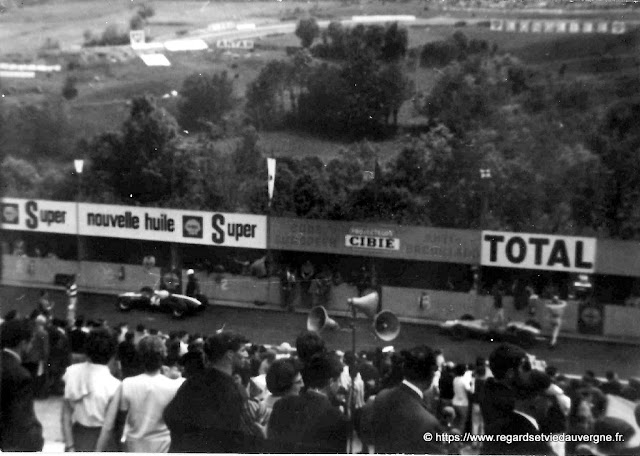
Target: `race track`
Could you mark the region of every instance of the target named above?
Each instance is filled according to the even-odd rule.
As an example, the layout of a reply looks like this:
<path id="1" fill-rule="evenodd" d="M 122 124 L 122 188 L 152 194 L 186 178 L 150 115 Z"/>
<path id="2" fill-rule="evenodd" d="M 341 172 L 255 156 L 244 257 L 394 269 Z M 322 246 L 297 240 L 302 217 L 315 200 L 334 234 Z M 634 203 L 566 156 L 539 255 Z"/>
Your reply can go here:
<path id="1" fill-rule="evenodd" d="M 286 341 L 293 345 L 298 334 L 306 328 L 306 312 L 289 313 L 265 310 L 225 307 L 212 305 L 202 313 L 182 320 L 175 320 L 168 314 L 137 310 L 122 314 L 115 308 L 115 296 L 81 294 L 78 313 L 90 319 L 103 318 L 113 325 L 126 321 L 131 329 L 138 323 L 166 332 L 177 329 L 210 334 L 224 325 L 226 329 L 236 330 L 248 336 L 252 342 L 262 344 L 279 344 Z M 617 371 L 621 378 L 640 377 L 640 351 L 636 346 L 577 340 L 563 339 L 555 350 L 551 351 L 544 345 L 537 346 L 529 351 L 564 373 L 580 375 L 587 369 L 593 370 L 600 377 L 609 369 Z M 422 344 L 443 349 L 447 360 L 472 363 L 477 356 L 488 356 L 496 344 L 479 340 L 455 341 L 439 333 L 438 328 L 411 324 L 403 324 L 400 336 L 390 344 L 377 340 L 371 332 L 367 320 L 357 320 L 357 350 L 393 345 L 396 350 Z M 14 308 L 26 315 L 33 310 L 38 297 L 38 290 L 12 287 L 0 287 L 2 315 Z M 351 350 L 351 332 L 347 330 L 323 333 L 323 338 L 332 349 Z M 66 297 L 63 291 L 51 291 L 50 295 L 55 304 L 55 316 L 65 317 Z M 341 326 L 347 326 L 348 321 L 337 319 Z"/>

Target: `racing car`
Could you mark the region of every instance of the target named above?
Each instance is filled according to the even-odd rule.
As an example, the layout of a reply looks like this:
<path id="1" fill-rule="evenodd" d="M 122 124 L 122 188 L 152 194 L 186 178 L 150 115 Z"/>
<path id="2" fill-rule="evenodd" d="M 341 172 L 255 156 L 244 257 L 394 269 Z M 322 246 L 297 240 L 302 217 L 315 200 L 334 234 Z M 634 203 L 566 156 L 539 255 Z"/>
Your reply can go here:
<path id="1" fill-rule="evenodd" d="M 125 312 L 135 308 L 142 308 L 163 310 L 171 312 L 175 318 L 181 318 L 188 314 L 203 310 L 207 306 L 203 299 L 198 299 L 181 294 L 171 293 L 166 290 L 154 290 L 150 287 L 144 287 L 138 292 L 128 292 L 118 295 L 116 305 L 119 310 Z"/>
<path id="2" fill-rule="evenodd" d="M 493 326 L 485 319 L 476 319 L 472 315 L 466 314 L 459 319 L 446 321 L 440 325 L 443 332 L 450 335 L 457 340 L 463 340 L 469 338 L 475 338 L 492 341 L 505 342 L 513 343 L 526 348 L 534 346 L 538 340 L 542 339 L 540 324 L 534 320 L 529 320 L 526 322 L 513 321 L 501 326 Z"/>

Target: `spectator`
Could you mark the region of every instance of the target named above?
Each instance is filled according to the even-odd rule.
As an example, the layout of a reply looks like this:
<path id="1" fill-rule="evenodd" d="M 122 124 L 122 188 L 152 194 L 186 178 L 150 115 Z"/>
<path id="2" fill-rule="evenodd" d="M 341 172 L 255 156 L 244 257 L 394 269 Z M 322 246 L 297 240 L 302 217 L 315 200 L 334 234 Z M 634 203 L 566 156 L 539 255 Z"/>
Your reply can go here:
<path id="1" fill-rule="evenodd" d="M 403 352 L 404 364 L 402 384 L 388 390 L 380 392 L 375 400 L 373 415 L 373 425 L 376 453 L 414 453 L 419 454 L 432 453 L 441 454 L 446 452 L 437 442 L 425 442 L 422 435 L 426 432 L 439 433 L 444 430 L 438 421 L 423 405 L 423 391 L 430 387 L 437 366 L 435 353 L 428 346 L 418 346 L 409 351 Z"/>
<path id="2" fill-rule="evenodd" d="M 281 307 L 286 309 L 293 312 L 294 306 L 295 292 L 296 278 L 295 274 L 292 268 L 288 264 L 282 272 L 280 279 L 281 287 Z"/>
<path id="3" fill-rule="evenodd" d="M 0 395 L 0 448 L 3 452 L 16 451 L 38 452 L 42 450 L 44 443 L 42 426 L 35 414 L 33 395 L 33 379 L 28 370 L 23 367 L 21 361 L 29 350 L 33 336 L 33 329 L 29 320 L 16 319 L 3 322 L 0 328 L 0 343 L 2 347 Z"/>
<path id="4" fill-rule="evenodd" d="M 240 428 L 242 433 L 249 437 L 247 441 L 255 440 L 260 443 L 266 439 L 266 433 L 267 421 L 269 416 L 265 404 L 251 395 L 250 387 L 251 381 L 251 369 L 249 363 L 238 364 L 234 368 L 233 377 L 243 397 L 243 407 Z"/>
<path id="5" fill-rule="evenodd" d="M 344 453 L 346 449 L 347 437 L 347 421 L 345 416 L 330 403 L 329 396 L 339 385 L 341 366 L 336 365 L 336 359 L 325 353 L 319 353 L 309 359 L 301 371 L 306 390 L 298 396 L 288 396 L 281 399 L 274 405 L 268 425 L 268 436 L 278 450 L 273 452 L 296 453 Z"/>
<path id="6" fill-rule="evenodd" d="M 68 335 L 65 330 L 67 325 L 66 320 L 54 318 L 49 330 L 50 353 L 49 360 L 49 392 L 55 395 L 62 396 L 64 393 L 64 384 L 61 379 L 66 369 L 71 363 L 71 349 Z"/>
<path id="7" fill-rule="evenodd" d="M 266 385 L 269 392 L 264 401 L 267 411 L 269 417 L 275 404 L 275 403 L 283 397 L 288 396 L 294 396 L 299 394 L 304 384 L 300 370 L 300 367 L 297 361 L 291 358 L 276 360 L 269 369 L 266 375 Z"/>
<path id="8" fill-rule="evenodd" d="M 453 387 L 454 395 L 452 399 L 452 404 L 456 413 L 456 418 L 453 424 L 454 428 L 458 430 L 462 433 L 465 432 L 466 423 L 469 413 L 469 397 L 472 391 L 471 381 L 472 383 L 471 373 L 465 364 L 457 364 L 454 369 L 454 373 L 455 377 L 453 381 Z"/>
<path id="9" fill-rule="evenodd" d="M 27 352 L 23 361 L 23 365 L 28 369 L 33 379 L 34 394 L 38 398 L 42 398 L 46 397 L 46 388 L 50 350 L 49 334 L 46 328 L 47 322 L 47 318 L 41 314 L 34 318 L 35 326 L 33 341 L 31 345 L 31 349 Z"/>
<path id="10" fill-rule="evenodd" d="M 605 394 L 609 394 L 616 395 L 620 396 L 623 390 L 623 386 L 618 377 L 616 373 L 610 370 L 606 372 L 606 377 L 607 381 L 600 386 L 601 391 Z"/>
<path id="11" fill-rule="evenodd" d="M 325 350 L 325 342 L 316 332 L 307 331 L 300 335 L 296 340 L 296 347 L 298 356 L 303 365 L 310 361 L 313 356 L 318 353 L 323 353 Z"/>
<path id="12" fill-rule="evenodd" d="M 104 422 L 108 404 L 113 398 L 120 385 L 120 381 L 111 374 L 107 365 L 116 352 L 116 338 L 106 329 L 94 329 L 88 334 L 85 346 L 88 361 L 83 363 L 71 365 L 67 370 L 64 376 L 65 386 L 64 400 L 62 408 L 62 428 L 66 451 L 95 451 L 97 442 Z"/>
<path id="13" fill-rule="evenodd" d="M 247 339 L 236 333 L 224 331 L 209 337 L 205 344 L 205 354 L 212 367 L 201 374 L 187 379 L 165 411 L 164 417 L 171 434 L 171 452 L 200 452 L 204 453 L 239 452 L 243 449 L 240 437 L 241 418 L 244 400 L 232 377 L 234 366 L 245 363 L 248 355 L 246 348 Z"/>
<path id="14" fill-rule="evenodd" d="M 53 307 L 54 309 L 54 303 L 50 301 L 48 291 L 44 290 L 41 290 L 37 305 L 37 309 L 40 314 L 45 316 L 48 319 L 52 317 Z"/>
<path id="15" fill-rule="evenodd" d="M 182 368 L 182 376 L 187 379 L 191 378 L 203 373 L 205 369 L 204 353 L 199 350 L 193 350 L 182 356 L 179 361 L 179 364 Z"/>
<path id="16" fill-rule="evenodd" d="M 494 304 L 494 315 L 491 322 L 499 326 L 504 325 L 505 321 L 505 316 L 504 312 L 503 299 L 505 292 L 504 285 L 501 279 L 499 279 L 492 289 L 493 300 Z"/>
<path id="17" fill-rule="evenodd" d="M 104 426 L 97 445 L 97 451 L 105 451 L 112 436 L 118 412 L 126 412 L 125 443 L 127 452 L 162 453 L 168 452 L 170 444 L 170 434 L 166 424 L 163 419 L 163 413 L 166 407 L 173 398 L 184 379 L 171 379 L 161 374 L 161 369 L 167 352 L 164 341 L 159 336 L 148 336 L 140 340 L 137 350 L 138 356 L 144 370 L 142 374 L 124 379 L 108 409 Z"/>
<path id="18" fill-rule="evenodd" d="M 303 263 L 300 269 L 300 282 L 301 300 L 304 305 L 311 306 L 311 301 L 312 297 L 310 291 L 311 284 L 312 279 L 315 274 L 315 269 L 312 263 L 308 260 Z"/>
<path id="19" fill-rule="evenodd" d="M 81 316 L 75 319 L 73 328 L 70 332 L 69 337 L 72 354 L 72 363 L 82 362 L 86 359 L 84 347 L 86 341 L 88 330 L 84 325 L 84 318 Z"/>
<path id="20" fill-rule="evenodd" d="M 472 388 L 473 392 L 472 399 L 472 407 L 471 411 L 472 417 L 472 433 L 476 435 L 480 435 L 484 434 L 484 421 L 482 417 L 481 407 L 480 405 L 484 399 L 484 389 L 486 382 L 489 377 L 486 360 L 479 356 L 476 361 L 476 366 L 473 378 L 473 383 Z"/>
<path id="21" fill-rule="evenodd" d="M 134 332 L 128 332 L 125 336 L 125 340 L 118 345 L 117 353 L 117 357 L 120 363 L 120 367 L 122 378 L 126 378 L 138 375 L 140 372 L 135 344 L 134 343 Z"/>
<path id="22" fill-rule="evenodd" d="M 148 335 L 148 332 L 144 324 L 141 323 L 137 325 L 135 330 L 133 344 L 137 347 L 138 344 L 140 340 L 144 337 Z"/>
<path id="23" fill-rule="evenodd" d="M 517 382 L 524 376 L 524 366 L 527 356 L 523 349 L 517 346 L 510 344 L 502 344 L 491 353 L 489 360 L 490 367 L 493 377 L 488 379 L 485 384 L 484 395 L 480 404 L 483 419 L 487 430 L 497 421 L 507 414 L 512 412 L 515 400 L 513 386 Z"/>
<path id="24" fill-rule="evenodd" d="M 440 375 L 440 381 L 438 386 L 439 394 L 439 410 L 441 410 L 447 406 L 452 406 L 452 402 L 455 394 L 453 383 L 455 376 L 454 369 L 455 367 L 452 361 L 444 364 L 443 369 Z"/>
<path id="25" fill-rule="evenodd" d="M 548 403 L 544 395 L 551 384 L 551 380 L 545 373 L 535 370 L 525 379 L 517 383 L 515 387 L 514 404 L 513 409 L 487 426 L 487 434 L 518 435 L 541 435 L 540 424 L 546 417 L 548 410 Z M 504 442 L 497 439 L 493 441 L 486 441 L 482 451 L 486 454 L 520 455 L 518 454 L 541 455 L 551 454 L 552 450 L 548 443 L 541 441 L 522 441 Z"/>

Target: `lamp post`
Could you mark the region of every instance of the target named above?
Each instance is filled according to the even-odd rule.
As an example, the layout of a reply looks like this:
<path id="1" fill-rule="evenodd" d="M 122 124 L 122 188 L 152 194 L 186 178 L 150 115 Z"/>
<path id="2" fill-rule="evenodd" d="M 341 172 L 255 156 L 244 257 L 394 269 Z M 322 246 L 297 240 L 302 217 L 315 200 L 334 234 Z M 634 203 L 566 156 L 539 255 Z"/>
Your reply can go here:
<path id="1" fill-rule="evenodd" d="M 490 168 L 480 168 L 479 170 L 481 182 L 485 184 L 481 186 L 481 203 L 480 226 L 480 231 L 486 229 L 487 225 L 486 221 L 488 209 L 488 195 L 489 181 L 492 177 Z M 482 266 L 480 263 L 477 270 L 477 293 L 481 295 L 482 289 Z"/>
<path id="2" fill-rule="evenodd" d="M 81 267 L 81 252 L 80 229 L 80 215 L 79 204 L 81 196 L 81 177 L 83 170 L 84 160 L 80 159 L 74 159 L 74 166 L 77 177 L 76 210 L 76 225 L 77 247 L 77 257 L 76 274 L 74 283 L 70 284 L 68 292 L 69 294 L 69 303 L 67 315 L 67 318 L 71 325 L 73 325 L 75 321 L 75 312 L 77 307 L 78 297 L 78 279 L 80 275 Z"/>

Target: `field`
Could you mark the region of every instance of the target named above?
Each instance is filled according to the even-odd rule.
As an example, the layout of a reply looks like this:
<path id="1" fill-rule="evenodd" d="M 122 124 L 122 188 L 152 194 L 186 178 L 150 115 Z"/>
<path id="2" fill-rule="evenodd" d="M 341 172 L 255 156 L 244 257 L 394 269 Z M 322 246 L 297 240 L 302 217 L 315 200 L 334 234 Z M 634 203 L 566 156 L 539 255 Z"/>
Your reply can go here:
<path id="1" fill-rule="evenodd" d="M 11 79 L 0 81 L 5 102 L 8 106 L 42 101 L 52 96 L 59 97 L 65 80 L 69 75 L 77 80 L 78 96 L 65 104 L 77 138 L 88 138 L 105 131 L 118 129 L 127 114 L 129 100 L 136 95 L 149 94 L 155 96 L 160 104 L 175 115 L 177 99 L 164 96 L 174 90 L 179 92 L 185 78 L 194 73 L 227 71 L 233 78 L 236 95 L 241 99 L 248 83 L 254 79 L 267 61 L 286 57 L 286 47 L 300 44 L 296 36 L 279 34 L 256 40 L 255 51 L 222 52 L 216 49 L 200 52 L 169 53 L 170 67 L 147 68 L 128 46 L 82 49 L 83 34 L 87 29 L 98 35 L 111 23 L 125 30 L 140 1 L 115 0 L 108 2 L 96 1 L 53 0 L 36 6 L 12 7 L 0 16 L 0 61 L 61 63 L 64 71 L 30 80 Z M 412 14 L 425 18 L 437 16 L 450 23 L 455 19 L 481 19 L 518 14 L 528 18 L 559 17 L 549 13 L 482 11 L 470 12 L 426 10 L 423 2 L 392 3 L 366 2 L 351 4 L 336 2 L 272 2 L 228 3 L 161 1 L 150 2 L 155 11 L 146 30 L 154 38 L 171 39 L 222 21 L 266 23 L 291 22 L 310 14 L 321 19 L 342 18 L 357 14 Z M 464 26 L 442 25 L 409 27 L 409 47 L 418 49 L 426 43 L 447 38 L 459 29 L 470 39 L 481 39 L 519 57 L 525 62 L 556 70 L 561 64 L 567 64 L 571 73 L 595 75 L 612 72 L 629 75 L 638 69 L 637 34 L 631 33 L 624 37 L 599 35 L 588 36 L 494 32 L 470 22 Z M 261 134 L 261 146 L 275 155 L 317 155 L 328 161 L 346 144 L 283 131 Z M 411 68 L 408 75 L 419 91 L 428 92 L 438 75 L 437 71 Z M 565 17 L 595 17 L 610 20 L 621 18 L 620 13 L 608 11 L 596 13 L 583 11 L 561 15 Z M 397 140 L 376 144 L 382 157 L 390 157 L 397 148 Z M 407 102 L 400 113 L 400 123 L 405 124 L 414 116 L 411 103 Z M 625 11 L 624 20 L 640 20 L 638 13 Z"/>

